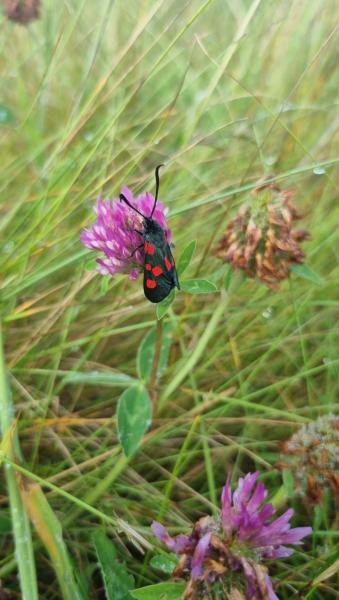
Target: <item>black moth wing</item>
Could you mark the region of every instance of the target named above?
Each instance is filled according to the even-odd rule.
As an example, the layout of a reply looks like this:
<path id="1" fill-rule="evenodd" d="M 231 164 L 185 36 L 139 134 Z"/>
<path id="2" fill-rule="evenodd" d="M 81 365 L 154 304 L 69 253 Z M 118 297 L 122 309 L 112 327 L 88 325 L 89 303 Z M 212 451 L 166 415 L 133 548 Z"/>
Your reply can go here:
<path id="1" fill-rule="evenodd" d="M 144 276 L 143 287 L 144 285 L 144 293 L 147 299 L 153 303 L 158 303 L 167 297 L 174 287 L 180 288 L 174 261 L 169 244 L 167 242 L 158 246 L 151 243 L 145 242 L 145 253 Z M 149 245 L 153 253 L 148 252 Z"/>

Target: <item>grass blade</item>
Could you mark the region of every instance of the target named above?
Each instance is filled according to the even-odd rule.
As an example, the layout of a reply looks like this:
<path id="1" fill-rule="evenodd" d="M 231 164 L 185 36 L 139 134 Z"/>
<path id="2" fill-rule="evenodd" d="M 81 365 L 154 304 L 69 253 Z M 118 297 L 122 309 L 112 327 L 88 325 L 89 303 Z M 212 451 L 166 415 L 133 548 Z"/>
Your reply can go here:
<path id="1" fill-rule="evenodd" d="M 6 464 L 5 470 L 11 515 L 13 534 L 20 581 L 21 592 L 23 600 L 38 600 L 38 592 L 33 548 L 29 521 L 22 502 L 16 478 L 15 471 L 12 465 Z M 3 346 L 1 324 L 0 327 L 0 418 L 2 439 L 10 431 L 15 420 L 14 415 L 14 409 L 10 390 L 8 385 Z M 13 460 L 20 455 L 19 443 L 16 433 L 13 431 L 13 443 L 8 450 L 9 456 Z"/>
<path id="2" fill-rule="evenodd" d="M 39 484 L 30 479 L 22 474 L 18 474 L 19 488 L 24 505 L 37 532 L 41 540 L 49 555 L 60 586 L 63 600 L 85 600 L 76 582 L 74 575 L 74 568 L 63 539 L 62 528 L 60 523 L 50 506 Z"/>

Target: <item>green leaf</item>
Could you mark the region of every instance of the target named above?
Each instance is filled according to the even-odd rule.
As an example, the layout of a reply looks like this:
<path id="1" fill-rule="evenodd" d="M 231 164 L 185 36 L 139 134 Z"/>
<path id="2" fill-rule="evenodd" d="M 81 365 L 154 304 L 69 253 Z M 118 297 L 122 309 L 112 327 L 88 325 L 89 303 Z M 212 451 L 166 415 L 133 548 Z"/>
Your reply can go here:
<path id="1" fill-rule="evenodd" d="M 324 286 L 324 279 L 309 267 L 305 264 L 296 264 L 290 266 L 290 271 L 296 275 L 309 281 L 319 286 Z"/>
<path id="2" fill-rule="evenodd" d="M 198 294 L 213 293 L 218 291 L 214 283 L 204 279 L 188 279 L 181 282 L 181 288 L 184 292 L 194 294 Z"/>
<path id="3" fill-rule="evenodd" d="M 146 383 L 150 376 L 152 369 L 155 351 L 156 337 L 156 328 L 152 328 L 150 332 L 144 337 L 139 347 L 137 357 L 137 369 L 140 380 L 141 379 Z M 161 346 L 158 367 L 157 374 L 159 378 L 166 368 L 172 340 L 172 324 L 168 322 L 163 325 L 163 329 L 161 339 Z"/>
<path id="4" fill-rule="evenodd" d="M 167 313 L 175 298 L 175 291 L 176 290 L 172 289 L 169 295 L 161 302 L 157 304 L 156 310 L 157 318 L 158 320 L 162 319 L 165 314 Z"/>
<path id="5" fill-rule="evenodd" d="M 62 385 L 75 384 L 75 385 L 82 384 L 90 385 L 115 386 L 129 387 L 132 384 L 136 383 L 136 380 L 126 374 L 117 372 L 102 372 L 98 371 L 82 372 L 78 372 L 74 371 L 67 374 L 62 381 Z"/>
<path id="6" fill-rule="evenodd" d="M 117 423 L 119 439 L 125 454 L 128 457 L 132 456 L 138 448 L 144 434 L 148 429 L 151 423 L 152 411 L 151 403 L 149 395 L 143 384 L 139 384 L 138 386 L 134 386 L 124 391 L 118 402 L 117 413 Z"/>
<path id="7" fill-rule="evenodd" d="M 15 123 L 16 119 L 14 113 L 7 107 L 1 104 L 0 105 L 0 125 L 10 125 Z"/>
<path id="8" fill-rule="evenodd" d="M 139 600 L 181 600 L 185 589 L 185 582 L 164 582 L 162 583 L 156 584 L 133 590 L 131 591 L 133 598 Z"/>
<path id="9" fill-rule="evenodd" d="M 173 572 L 177 564 L 177 557 L 173 554 L 159 554 L 151 558 L 150 563 L 151 567 L 160 571 L 166 574 L 171 575 Z"/>
<path id="10" fill-rule="evenodd" d="M 178 260 L 176 266 L 176 268 L 178 275 L 182 275 L 189 265 L 192 259 L 196 246 L 196 240 L 193 240 L 186 246 Z"/>
<path id="11" fill-rule="evenodd" d="M 132 598 L 130 591 L 134 585 L 134 580 L 133 576 L 129 574 L 124 563 L 118 561 L 115 548 L 111 541 L 108 539 L 103 531 L 97 530 L 93 535 L 93 541 L 101 571 L 102 577 L 104 583 L 107 600 L 128 600 Z"/>

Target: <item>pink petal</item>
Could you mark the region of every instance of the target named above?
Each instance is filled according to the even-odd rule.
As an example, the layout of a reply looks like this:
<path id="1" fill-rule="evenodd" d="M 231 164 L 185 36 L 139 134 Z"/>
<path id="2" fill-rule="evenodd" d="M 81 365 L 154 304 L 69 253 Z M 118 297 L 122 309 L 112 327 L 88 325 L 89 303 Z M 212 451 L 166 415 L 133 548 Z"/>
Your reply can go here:
<path id="1" fill-rule="evenodd" d="M 208 532 L 201 538 L 196 547 L 192 559 L 192 564 L 191 571 L 193 579 L 198 579 L 202 574 L 202 568 L 203 562 L 206 556 L 210 544 L 211 532 Z"/>

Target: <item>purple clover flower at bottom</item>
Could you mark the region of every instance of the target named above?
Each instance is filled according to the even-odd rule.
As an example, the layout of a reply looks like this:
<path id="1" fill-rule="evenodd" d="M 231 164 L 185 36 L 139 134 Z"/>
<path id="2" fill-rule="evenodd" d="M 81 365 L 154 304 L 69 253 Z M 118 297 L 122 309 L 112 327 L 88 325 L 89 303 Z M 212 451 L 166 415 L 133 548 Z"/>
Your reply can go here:
<path id="1" fill-rule="evenodd" d="M 239 479 L 236 489 L 232 495 L 229 477 L 223 489 L 221 499 L 221 515 L 219 521 L 209 517 L 204 517 L 195 524 L 190 535 L 179 535 L 172 538 L 165 527 L 154 521 L 151 527 L 154 535 L 172 551 L 181 556 L 174 575 L 188 580 L 184 598 L 188 600 L 196 600 L 204 587 L 222 586 L 228 600 L 279 600 L 274 591 L 267 569 L 261 562 L 265 560 L 290 556 L 295 550 L 285 545 L 299 545 L 302 539 L 313 531 L 311 527 L 291 528 L 290 521 L 294 511 L 290 509 L 274 520 L 275 509 L 271 503 L 264 503 L 268 493 L 262 482 L 257 482 L 260 472 L 254 472 Z"/>
<path id="2" fill-rule="evenodd" d="M 94 208 L 97 218 L 95 223 L 81 232 L 80 239 L 84 245 L 92 250 L 96 250 L 102 253 L 102 258 L 97 258 L 98 270 L 102 275 L 114 275 L 118 273 L 129 273 L 130 279 L 136 279 L 139 272 L 143 271 L 144 257 L 144 251 L 142 247 L 136 250 L 142 242 L 142 237 L 136 230 L 142 231 L 143 225 L 142 217 L 134 211 L 126 204 L 115 197 L 112 201 L 108 199 L 98 199 L 97 204 Z M 154 202 L 154 196 L 148 192 L 134 199 L 131 192 L 127 187 L 123 187 L 121 191 L 132 206 L 137 207 L 139 211 L 147 217 L 151 215 Z M 171 242 L 171 231 L 167 228 L 166 217 L 167 211 L 162 203 L 158 201 L 152 218 L 166 231 L 167 242 Z"/>

